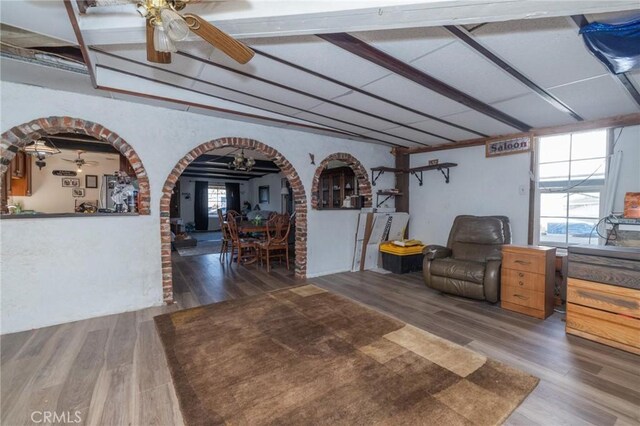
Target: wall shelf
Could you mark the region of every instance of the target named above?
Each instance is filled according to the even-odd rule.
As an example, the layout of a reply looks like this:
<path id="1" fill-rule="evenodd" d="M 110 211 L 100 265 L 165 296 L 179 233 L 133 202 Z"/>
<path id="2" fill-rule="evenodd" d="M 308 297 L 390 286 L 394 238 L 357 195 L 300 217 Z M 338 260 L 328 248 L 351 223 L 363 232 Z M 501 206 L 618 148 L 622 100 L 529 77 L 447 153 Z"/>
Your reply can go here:
<path id="1" fill-rule="evenodd" d="M 450 178 L 450 168 L 456 167 L 458 163 L 441 163 L 441 164 L 422 166 L 406 169 L 401 169 L 383 166 L 379 167 L 375 167 L 371 169 L 372 173 L 372 185 L 375 186 L 378 178 L 386 172 L 392 172 L 396 174 L 403 174 L 408 173 L 417 177 L 420 186 L 423 186 L 423 171 L 437 170 L 440 171 L 445 178 L 445 183 L 449 184 Z"/>
<path id="2" fill-rule="evenodd" d="M 449 169 L 457 166 L 457 163 L 443 163 L 441 164 L 425 166 L 422 166 L 409 169 L 409 172 L 417 178 L 419 182 L 419 186 L 423 186 L 423 171 L 437 170 L 441 172 L 445 179 L 445 183 L 449 184 L 450 178 L 450 171 Z"/>

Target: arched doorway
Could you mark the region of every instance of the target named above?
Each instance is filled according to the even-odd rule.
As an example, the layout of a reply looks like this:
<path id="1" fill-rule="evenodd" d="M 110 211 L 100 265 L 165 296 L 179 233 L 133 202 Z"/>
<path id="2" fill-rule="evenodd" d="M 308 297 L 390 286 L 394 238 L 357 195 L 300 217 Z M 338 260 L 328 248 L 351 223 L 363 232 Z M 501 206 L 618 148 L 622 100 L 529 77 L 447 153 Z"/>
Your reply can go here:
<path id="1" fill-rule="evenodd" d="M 330 155 L 324 158 L 316 170 L 313 178 L 311 191 L 312 191 L 311 205 L 314 210 L 318 209 L 319 199 L 318 195 L 320 178 L 322 173 L 332 161 L 339 161 L 344 163 L 354 171 L 358 184 L 358 194 L 364 197 L 364 203 L 363 207 L 372 207 L 372 187 L 366 170 L 359 160 L 358 160 L 350 154 L 339 152 Z"/>
<path id="2" fill-rule="evenodd" d="M 173 288 L 171 254 L 170 206 L 171 196 L 176 183 L 187 166 L 198 157 L 212 150 L 227 147 L 235 147 L 258 151 L 272 160 L 281 170 L 291 186 L 296 217 L 295 266 L 295 278 L 305 278 L 307 262 L 307 200 L 303 184 L 297 172 L 291 163 L 277 150 L 265 144 L 255 140 L 246 138 L 221 138 L 204 143 L 189 152 L 178 162 L 169 175 L 163 186 L 163 194 L 160 201 L 161 247 L 162 264 L 163 298 L 166 303 L 173 303 Z"/>
<path id="3" fill-rule="evenodd" d="M 138 213 L 144 215 L 150 215 L 150 190 L 148 177 L 140 158 L 132 147 L 117 134 L 97 123 L 77 118 L 62 116 L 51 116 L 53 117 L 40 118 L 14 127 L 1 134 L 1 142 L 0 175 L 4 174 L 17 152 L 26 145 L 44 136 L 62 133 L 74 133 L 86 135 L 107 142 L 117 149 L 128 161 L 136 175 L 139 187 L 139 193 L 140 201 Z M 2 196 L 2 211 L 6 210 L 5 199 Z"/>

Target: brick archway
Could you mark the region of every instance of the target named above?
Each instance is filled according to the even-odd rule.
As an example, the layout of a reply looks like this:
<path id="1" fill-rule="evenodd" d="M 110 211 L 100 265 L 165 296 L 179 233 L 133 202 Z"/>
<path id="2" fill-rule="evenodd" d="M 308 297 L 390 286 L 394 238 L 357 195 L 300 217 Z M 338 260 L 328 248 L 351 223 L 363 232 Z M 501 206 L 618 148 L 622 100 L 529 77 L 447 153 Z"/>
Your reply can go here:
<path id="1" fill-rule="evenodd" d="M 1 134 L 0 146 L 1 150 L 0 167 L 0 175 L 4 174 L 17 151 L 26 145 L 44 136 L 59 133 L 74 133 L 83 134 L 109 143 L 117 149 L 128 160 L 136 174 L 139 186 L 140 203 L 139 208 L 139 215 L 150 215 L 150 190 L 148 176 L 140 159 L 134 149 L 117 134 L 97 123 L 77 118 L 54 116 L 52 117 L 40 118 L 14 127 Z M 1 206 L 2 210 L 7 206 Z"/>
<path id="2" fill-rule="evenodd" d="M 293 166 L 281 153 L 265 144 L 255 140 L 246 138 L 220 138 L 202 144 L 188 153 L 178 162 L 169 175 L 163 187 L 163 194 L 160 201 L 161 245 L 163 296 L 165 303 L 173 303 L 171 252 L 170 210 L 170 200 L 174 186 L 187 166 L 198 157 L 214 149 L 226 147 L 236 147 L 259 151 L 272 160 L 281 170 L 290 184 L 292 191 L 296 217 L 295 242 L 295 278 L 305 278 L 307 262 L 307 200 L 302 182 L 297 172 Z"/>
<path id="3" fill-rule="evenodd" d="M 312 196 L 311 203 L 312 209 L 318 209 L 319 198 L 318 200 L 320 176 L 331 161 L 341 161 L 348 165 L 353 170 L 358 182 L 358 194 L 364 196 L 364 207 L 372 207 L 372 188 L 367 171 L 361 163 L 354 157 L 351 154 L 339 152 L 330 155 L 323 160 L 317 168 L 314 175 L 312 183 Z"/>

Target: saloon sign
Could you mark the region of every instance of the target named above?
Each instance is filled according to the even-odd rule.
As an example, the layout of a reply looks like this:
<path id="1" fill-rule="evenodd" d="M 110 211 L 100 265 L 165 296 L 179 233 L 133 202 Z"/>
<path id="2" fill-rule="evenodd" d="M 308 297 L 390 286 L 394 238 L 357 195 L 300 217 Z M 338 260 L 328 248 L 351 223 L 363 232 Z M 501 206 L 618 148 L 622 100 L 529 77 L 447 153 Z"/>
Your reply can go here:
<path id="1" fill-rule="evenodd" d="M 486 144 L 486 157 L 490 157 L 528 152 L 531 150 L 531 136 L 524 136 L 510 139 L 508 139 L 489 141 Z"/>

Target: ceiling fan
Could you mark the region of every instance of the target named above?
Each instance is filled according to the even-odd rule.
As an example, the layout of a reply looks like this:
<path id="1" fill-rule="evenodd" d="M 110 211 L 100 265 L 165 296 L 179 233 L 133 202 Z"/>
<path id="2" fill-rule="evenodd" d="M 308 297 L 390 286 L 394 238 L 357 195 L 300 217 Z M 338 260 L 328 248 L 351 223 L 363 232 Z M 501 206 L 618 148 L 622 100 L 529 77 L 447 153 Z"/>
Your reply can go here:
<path id="1" fill-rule="evenodd" d="M 68 162 L 75 163 L 77 167 L 77 172 L 81 174 L 83 166 L 97 166 L 99 163 L 96 161 L 88 161 L 82 158 L 81 155 L 85 153 L 87 151 L 78 150 L 77 153 L 77 158 L 73 159 L 64 159 L 64 158 L 61 160 Z"/>
<path id="2" fill-rule="evenodd" d="M 178 52 L 174 42 L 185 40 L 191 31 L 239 63 L 245 64 L 254 56 L 254 52 L 244 44 L 227 34 L 197 15 L 188 13 L 182 14 L 177 13 L 186 7 L 190 0 L 138 0 L 96 0 L 94 6 L 105 6 L 126 3 L 136 3 L 136 9 L 140 15 L 146 19 L 146 41 L 147 61 L 164 64 L 171 63 L 171 52 Z"/>

